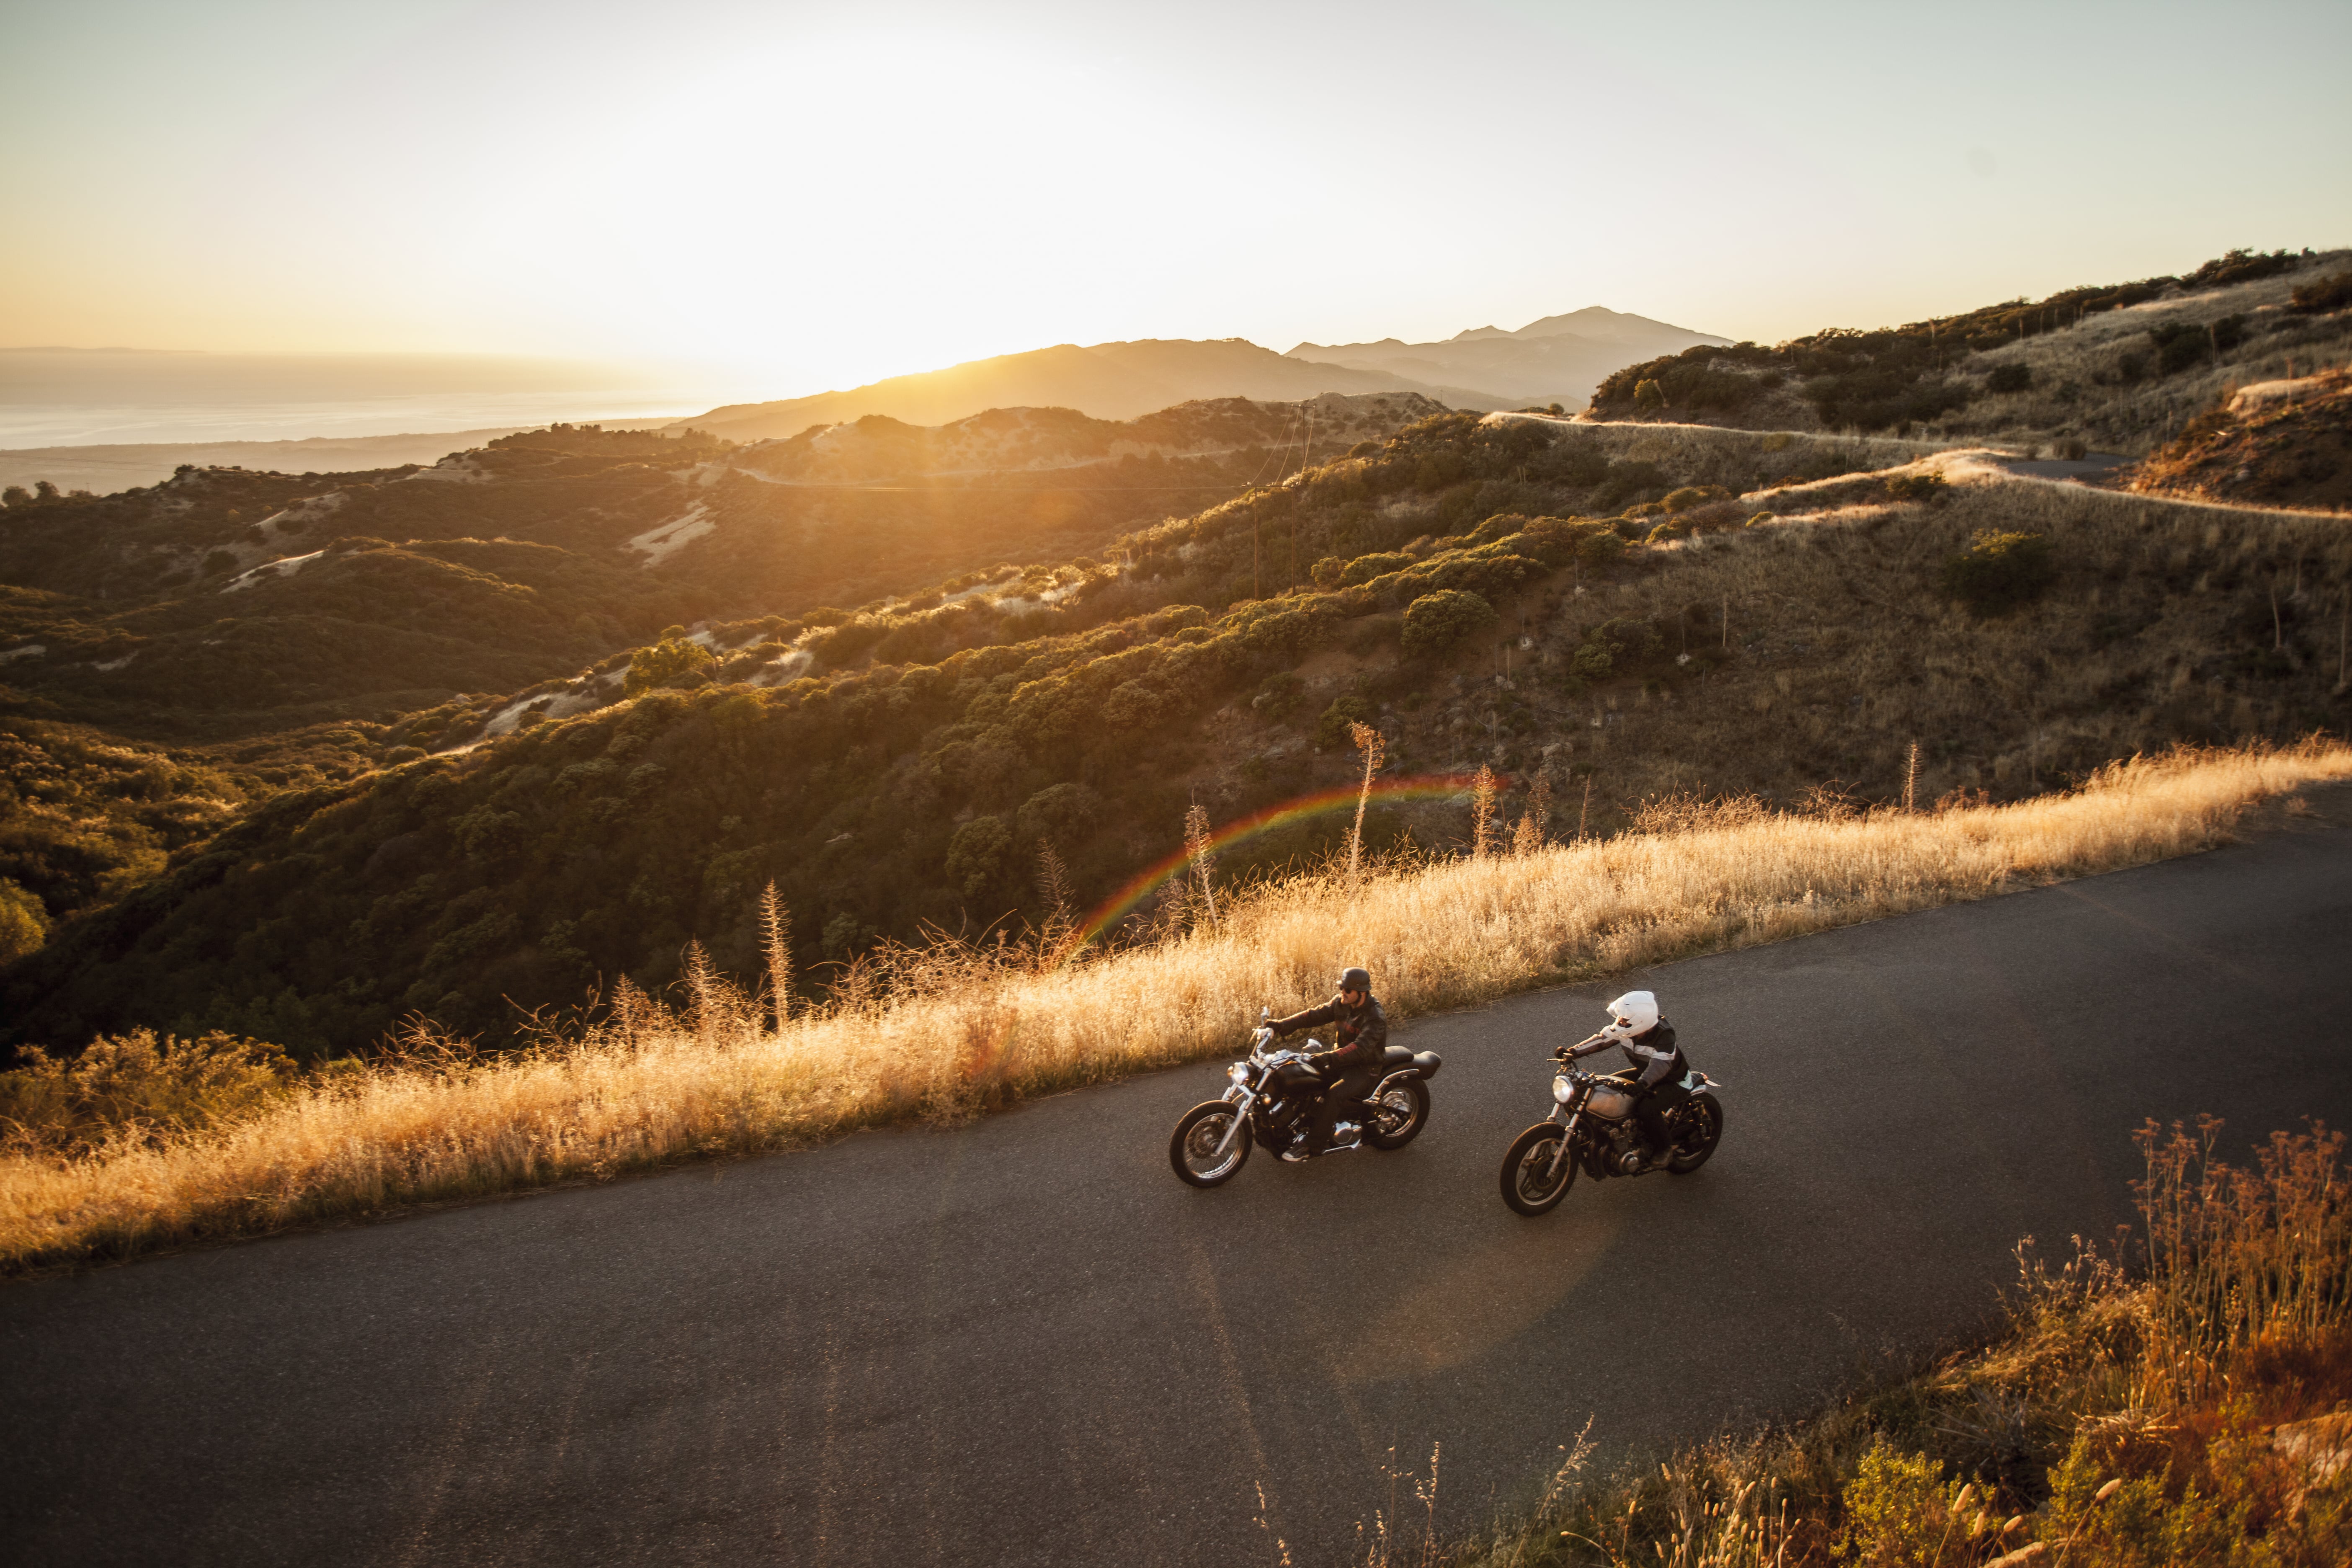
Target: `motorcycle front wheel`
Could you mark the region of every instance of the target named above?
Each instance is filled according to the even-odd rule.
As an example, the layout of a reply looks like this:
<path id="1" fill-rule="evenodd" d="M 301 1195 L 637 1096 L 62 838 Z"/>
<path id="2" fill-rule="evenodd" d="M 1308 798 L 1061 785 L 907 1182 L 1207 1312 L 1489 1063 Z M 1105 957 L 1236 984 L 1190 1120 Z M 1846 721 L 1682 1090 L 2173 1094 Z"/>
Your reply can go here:
<path id="1" fill-rule="evenodd" d="M 1239 1113 L 1234 1105 L 1222 1100 L 1197 1104 L 1181 1118 L 1169 1142 L 1170 1163 L 1180 1179 L 1195 1187 L 1213 1188 L 1231 1180 L 1245 1163 L 1254 1142 L 1247 1128 L 1234 1128 Z"/>
<path id="2" fill-rule="evenodd" d="M 1559 1204 L 1573 1184 L 1579 1163 L 1572 1149 L 1555 1163 L 1564 1133 L 1561 1126 L 1541 1122 L 1526 1130 L 1512 1144 L 1501 1166 L 1500 1182 L 1503 1199 L 1516 1212 L 1531 1217 L 1546 1214 Z"/>
<path id="3" fill-rule="evenodd" d="M 1429 1115 L 1431 1101 L 1426 1083 L 1418 1078 L 1409 1078 L 1388 1088 L 1372 1105 L 1362 1140 L 1373 1148 L 1389 1152 L 1404 1147 L 1423 1130 Z"/>
<path id="4" fill-rule="evenodd" d="M 1715 1151 L 1722 1134 L 1724 1121 L 1720 1103 L 1710 1094 L 1700 1092 L 1674 1111 L 1674 1146 L 1664 1166 L 1672 1173 L 1688 1173 L 1701 1167 Z"/>

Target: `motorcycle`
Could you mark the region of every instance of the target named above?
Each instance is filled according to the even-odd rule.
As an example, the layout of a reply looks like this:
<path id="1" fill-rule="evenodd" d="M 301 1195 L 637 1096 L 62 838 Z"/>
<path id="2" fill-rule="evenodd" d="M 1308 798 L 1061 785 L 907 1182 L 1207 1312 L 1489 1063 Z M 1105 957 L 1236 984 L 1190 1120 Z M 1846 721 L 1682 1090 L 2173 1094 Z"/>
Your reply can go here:
<path id="1" fill-rule="evenodd" d="M 1696 1171 L 1713 1154 L 1725 1125 L 1722 1108 L 1713 1090 L 1724 1086 L 1699 1070 L 1688 1068 L 1680 1082 L 1687 1096 L 1664 1113 L 1671 1142 L 1663 1158 L 1653 1160 L 1633 1113 L 1635 1100 L 1626 1078 L 1586 1072 L 1570 1066 L 1577 1054 L 1605 1040 L 1597 1035 L 1552 1053 L 1560 1068 L 1552 1084 L 1553 1109 L 1547 1120 L 1526 1130 L 1513 1142 L 1501 1165 L 1500 1184 L 1505 1203 L 1522 1215 L 1538 1216 L 1556 1207 L 1567 1194 L 1580 1169 L 1593 1179 L 1643 1174 L 1661 1169 L 1679 1175 Z"/>
<path id="2" fill-rule="evenodd" d="M 1170 1163 L 1180 1179 L 1195 1187 L 1213 1188 L 1231 1180 L 1245 1163 L 1254 1144 L 1277 1154 L 1300 1144 L 1308 1136 L 1311 1101 L 1320 1095 L 1322 1079 L 1293 1083 L 1280 1070 L 1323 1048 L 1318 1041 L 1308 1038 L 1306 1050 L 1269 1049 L 1275 1037 L 1271 1027 L 1262 1024 L 1252 1035 L 1248 1056 L 1228 1068 L 1229 1087 L 1221 1098 L 1194 1106 L 1179 1120 L 1169 1144 Z M 1405 1147 L 1424 1128 L 1432 1106 L 1427 1083 L 1443 1067 L 1438 1053 L 1385 1046 L 1363 1121 L 1339 1121 L 1327 1156 L 1365 1147 L 1389 1152 Z"/>

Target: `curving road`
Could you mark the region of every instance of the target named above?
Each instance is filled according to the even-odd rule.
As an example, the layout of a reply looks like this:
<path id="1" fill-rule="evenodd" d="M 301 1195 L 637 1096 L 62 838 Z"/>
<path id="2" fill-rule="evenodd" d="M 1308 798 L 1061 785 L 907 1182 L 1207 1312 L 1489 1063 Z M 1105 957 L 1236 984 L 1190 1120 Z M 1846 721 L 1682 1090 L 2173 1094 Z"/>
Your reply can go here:
<path id="1" fill-rule="evenodd" d="M 1164 1169 L 1168 1127 L 1219 1080 L 1215 1064 L 1047 1100 L 960 1131 L 869 1133 L 828 1149 L 202 1252 L 0 1290 L 0 1530 L 16 1563 L 1274 1563 L 1278 1534 L 1302 1566 L 1343 1560 L 1392 1483 L 1444 1442 L 1440 1520 L 1459 1526 L 1517 1499 L 1589 1415 L 1611 1446 L 1654 1444 L 1801 1404 L 1892 1347 L 1920 1347 L 1985 1319 L 2020 1234 L 2101 1233 L 2125 1216 L 2132 1125 L 2211 1109 L 2231 1118 L 2232 1146 L 2309 1111 L 2352 1118 L 2352 830 L 2309 825 L 2206 856 L 1652 972 L 1695 1060 L 1728 1083 L 1726 1147 L 1698 1176 L 1584 1184 L 1543 1221 L 1513 1216 L 1495 1194 L 1500 1151 L 1545 1105 L 1544 1047 L 1596 1022 L 1598 992 L 1553 993 L 1410 1025 L 1403 1038 L 1446 1053 L 1431 1131 L 1406 1152 L 1338 1156 L 1295 1171 L 1260 1156 L 1224 1191 L 1193 1193 Z"/>

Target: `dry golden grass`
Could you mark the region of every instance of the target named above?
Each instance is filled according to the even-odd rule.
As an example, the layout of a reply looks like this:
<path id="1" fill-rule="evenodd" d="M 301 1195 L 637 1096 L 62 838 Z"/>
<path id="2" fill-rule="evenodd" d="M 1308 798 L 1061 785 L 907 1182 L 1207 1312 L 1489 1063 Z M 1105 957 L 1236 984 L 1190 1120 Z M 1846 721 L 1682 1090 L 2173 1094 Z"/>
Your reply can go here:
<path id="1" fill-rule="evenodd" d="M 2341 1131 L 2273 1132 L 2250 1169 L 2217 1158 L 2219 1122 L 2201 1118 L 2198 1128 L 2143 1126 L 2147 1176 L 2135 1185 L 2142 1226 L 2110 1252 L 2084 1247 L 2053 1269 L 2023 1243 L 2010 1321 L 1987 1345 L 1850 1396 L 1804 1421 L 1751 1435 L 1727 1433 L 1654 1464 L 1629 1458 L 1608 1479 L 1581 1474 L 1593 1448 L 1589 1425 L 1532 1510 L 1468 1539 L 1441 1543 L 1423 1517 L 1389 1509 L 1369 1568 L 1412 1563 L 1448 1568 L 1825 1568 L 1843 1563 L 1883 1568 L 1980 1568 L 1999 1561 L 2053 1568 L 2142 1568 L 2160 1562 L 2326 1568 L 2352 1550 L 2352 1479 L 2340 1456 L 2352 1425 L 2341 1398 L 2352 1389 L 2352 1220 Z"/>
<path id="2" fill-rule="evenodd" d="M 2177 855 L 2217 843 L 2256 804 L 2314 781 L 2352 777 L 2352 749 L 2316 742 L 2292 748 L 2179 755 L 2106 769 L 2082 792 L 2009 806 L 1829 819 L 1773 814 L 1751 803 L 1685 809 L 1679 827 L 1506 857 L 1372 869 L 1352 891 L 1341 877 L 1297 876 L 1233 894 L 1213 930 L 1055 965 L 1045 945 L 898 949 L 779 1029 L 703 964 L 690 963 L 686 1004 L 674 1011 L 625 987 L 609 1026 L 494 1059 L 422 1039 L 402 1058 L 305 1085 L 243 1123 L 142 1142 L 124 1138 L 83 1157 L 15 1155 L 0 1163 L 0 1267 L 11 1270 L 593 1176 L 702 1156 L 780 1150 L 893 1119 L 961 1117 L 1003 1100 L 1093 1083 L 1233 1048 L 1262 1003 L 1287 1008 L 1319 994 L 1340 960 L 1370 963 L 1390 1005 L 1403 1016 L 1471 1004 L 1545 981 L 1591 976 Z"/>
<path id="3" fill-rule="evenodd" d="M 2075 436 L 2095 448 L 2141 458 L 2162 445 L 2192 416 L 2244 385 L 2344 365 L 2352 360 L 2352 315 L 2300 317 L 2284 310 L 2294 288 L 2340 268 L 2346 255 L 2338 251 L 2292 273 L 2204 292 L 2170 297 L 2089 317 L 2079 324 L 1993 351 L 1970 363 L 1972 372 L 2021 362 L 2033 372 L 2033 388 L 2013 395 L 1988 395 L 1941 421 L 1941 433 L 1952 437 L 1995 437 L 2006 443 L 2037 448 L 2057 437 Z M 2127 384 L 2099 384 L 2094 377 L 2110 376 L 2124 353 L 2137 353 L 2152 366 L 2155 356 L 2147 334 L 2161 322 L 2184 321 L 2204 326 L 2233 314 L 2247 319 L 2245 341 L 2187 370 Z"/>

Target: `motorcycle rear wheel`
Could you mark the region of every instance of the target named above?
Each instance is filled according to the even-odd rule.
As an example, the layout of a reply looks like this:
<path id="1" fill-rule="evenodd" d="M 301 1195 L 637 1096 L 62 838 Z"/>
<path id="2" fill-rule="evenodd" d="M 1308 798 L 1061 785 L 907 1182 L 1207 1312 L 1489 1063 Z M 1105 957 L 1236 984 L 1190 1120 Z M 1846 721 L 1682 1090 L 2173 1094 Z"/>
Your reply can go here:
<path id="1" fill-rule="evenodd" d="M 1694 1173 L 1712 1156 L 1722 1134 L 1724 1120 L 1720 1103 L 1710 1094 L 1703 1092 L 1695 1095 L 1675 1112 L 1675 1145 L 1664 1165 L 1669 1173 L 1679 1174 Z"/>
<path id="2" fill-rule="evenodd" d="M 1254 1142 L 1248 1128 L 1234 1130 L 1232 1125 L 1240 1113 L 1233 1103 L 1221 1100 L 1198 1104 L 1181 1117 L 1169 1143 L 1171 1165 L 1181 1180 L 1198 1188 L 1214 1188 L 1232 1179 L 1246 1162 Z M 1219 1142 L 1226 1141 L 1229 1131 L 1233 1134 L 1222 1155 L 1217 1152 Z"/>
<path id="3" fill-rule="evenodd" d="M 1573 1185 L 1579 1163 L 1572 1149 L 1559 1161 L 1557 1174 L 1550 1170 L 1564 1131 L 1558 1125 L 1547 1122 L 1529 1127 L 1514 1141 L 1502 1163 L 1499 1181 L 1504 1200 L 1516 1213 L 1531 1217 L 1541 1215 L 1558 1205 Z"/>
<path id="4" fill-rule="evenodd" d="M 1385 1151 L 1399 1150 L 1413 1140 L 1426 1124 L 1432 1104 L 1426 1082 L 1416 1077 L 1404 1079 L 1388 1089 L 1375 1103 L 1363 1132 L 1363 1142 L 1373 1148 Z M 1386 1131 L 1380 1130 L 1383 1113 L 1395 1119 Z"/>

